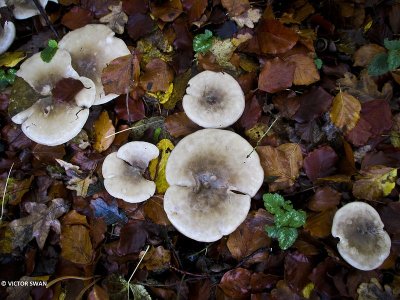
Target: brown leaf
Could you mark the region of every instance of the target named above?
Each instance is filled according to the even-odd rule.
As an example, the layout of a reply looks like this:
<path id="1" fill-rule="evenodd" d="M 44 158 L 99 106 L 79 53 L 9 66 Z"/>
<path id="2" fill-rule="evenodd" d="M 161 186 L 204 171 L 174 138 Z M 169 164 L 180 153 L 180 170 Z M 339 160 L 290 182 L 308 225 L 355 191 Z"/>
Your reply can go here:
<path id="1" fill-rule="evenodd" d="M 298 122 L 302 123 L 311 121 L 318 117 L 325 112 L 326 112 L 331 105 L 333 96 L 328 93 L 321 87 L 316 87 L 318 88 L 313 88 L 308 92 L 299 97 L 300 99 L 300 106 L 293 118 Z"/>
<path id="2" fill-rule="evenodd" d="M 130 97 L 126 98 L 126 96 L 122 95 L 115 100 L 115 105 L 114 110 L 118 119 L 120 119 L 124 120 L 128 122 L 133 122 L 141 120 L 146 117 L 145 116 L 145 111 L 144 104 L 142 100 L 143 99 L 134 99 Z"/>
<path id="3" fill-rule="evenodd" d="M 309 281 L 308 276 L 311 272 L 313 268 L 312 260 L 304 254 L 295 251 L 295 252 L 290 253 L 285 257 L 284 266 L 285 271 L 284 277 L 290 288 L 298 293 L 300 293 Z"/>
<path id="4" fill-rule="evenodd" d="M 291 62 L 295 64 L 295 68 L 293 80 L 293 84 L 298 85 L 310 85 L 320 80 L 320 76 L 315 64 L 314 59 L 304 54 L 295 54 L 290 56 L 286 60 L 287 62 Z"/>
<path id="5" fill-rule="evenodd" d="M 147 91 L 152 92 L 156 92 L 160 91 L 165 92 L 168 90 L 170 84 L 174 78 L 174 74 L 170 67 L 169 67 L 167 63 L 160 59 L 156 58 L 148 63 L 144 68 L 144 72 L 140 78 L 140 86 Z"/>
<path id="6" fill-rule="evenodd" d="M 254 95 L 253 97 L 249 98 L 246 99 L 244 112 L 243 113 L 238 122 L 245 130 L 252 128 L 258 121 L 261 116 L 262 112 L 262 107 L 259 102 L 257 96 Z"/>
<path id="7" fill-rule="evenodd" d="M 156 19 L 160 19 L 165 22 L 171 22 L 175 20 L 183 11 L 182 5 L 180 0 L 170 0 L 168 1 L 151 1 L 150 4 L 150 10 L 152 14 Z"/>
<path id="8" fill-rule="evenodd" d="M 92 290 L 89 294 L 88 296 L 88 300 L 109 300 L 109 296 L 106 290 L 101 287 L 98 285 L 94 285 L 93 289 Z"/>
<path id="9" fill-rule="evenodd" d="M 125 56 L 119 57 L 113 60 L 103 69 L 101 77 L 102 84 L 103 84 L 105 93 L 108 94 L 112 93 L 120 95 L 121 94 L 126 94 L 129 92 L 135 78 L 135 74 L 139 72 L 140 73 L 139 61 L 136 55 L 129 54 Z"/>
<path id="10" fill-rule="evenodd" d="M 202 128 L 190 120 L 184 112 L 179 112 L 168 116 L 165 120 L 165 126 L 168 131 L 174 138 L 183 137 L 196 131 Z"/>
<path id="11" fill-rule="evenodd" d="M 221 3 L 223 7 L 227 10 L 229 15 L 232 17 L 238 16 L 250 9 L 250 4 L 248 0 L 221 0 Z"/>
<path id="12" fill-rule="evenodd" d="M 376 44 L 369 44 L 361 46 L 356 52 L 355 52 L 353 57 L 354 61 L 354 66 L 357 66 L 364 67 L 368 66 L 374 56 L 380 53 L 382 53 L 386 51 L 383 47 Z"/>
<path id="13" fill-rule="evenodd" d="M 93 250 L 90 237 L 89 230 L 89 224 L 88 224 L 85 216 L 79 214 L 73 210 L 64 217 L 62 221 L 62 230 L 60 243 L 61 249 L 61 256 L 66 259 L 74 263 L 81 264 L 89 264 L 92 260 Z"/>
<path id="14" fill-rule="evenodd" d="M 170 251 L 165 249 L 161 246 L 155 247 L 157 248 L 152 247 L 144 258 L 141 265 L 140 264 L 140 268 L 144 268 L 144 267 L 149 271 L 156 271 L 154 272 L 161 271 L 167 269 L 170 263 L 171 259 L 171 253 Z M 142 256 L 145 252 L 143 250 L 140 255 Z"/>
<path id="15" fill-rule="evenodd" d="M 271 300 L 301 300 L 302 298 L 292 291 L 284 280 L 280 280 L 277 284 L 275 290 L 274 288 L 271 292 Z"/>
<path id="16" fill-rule="evenodd" d="M 352 130 L 356 125 L 360 117 L 361 105 L 357 99 L 351 95 L 345 92 L 339 92 L 334 98 L 332 107 L 330 113 L 330 117 L 333 124 L 345 132 Z"/>
<path id="17" fill-rule="evenodd" d="M 208 0 L 183 0 L 182 3 L 184 8 L 188 15 L 188 19 L 189 23 L 192 23 L 200 19 L 200 17 L 204 14 L 208 4 Z"/>
<path id="18" fill-rule="evenodd" d="M 294 47 L 298 40 L 298 35 L 292 30 L 286 27 L 280 22 L 277 20 L 265 20 L 261 21 L 257 28 L 257 38 L 260 49 L 262 53 L 267 54 L 277 54 L 284 53 Z"/>
<path id="19" fill-rule="evenodd" d="M 115 132 L 115 128 L 112 123 L 106 111 L 103 111 L 98 118 L 94 123 L 93 127 L 95 139 L 93 146 L 94 149 L 99 152 L 102 152 L 108 149 L 114 141 L 115 135 L 113 135 Z"/>
<path id="20" fill-rule="evenodd" d="M 232 270 L 225 273 L 220 282 L 219 287 L 222 289 L 226 296 L 237 299 L 246 299 L 250 291 L 250 287 L 251 273 L 249 270 L 242 268 L 237 268 Z"/>
<path id="21" fill-rule="evenodd" d="M 293 62 L 288 61 L 284 61 L 277 57 L 273 59 L 267 60 L 262 69 L 259 76 L 258 85 L 259 89 L 271 93 L 275 93 L 290 87 L 292 85 L 296 66 Z"/>
<path id="22" fill-rule="evenodd" d="M 323 186 L 325 187 L 319 187 L 308 203 L 308 208 L 314 211 L 323 211 L 334 208 L 338 205 L 339 205 L 341 197 L 341 193 L 340 193 L 334 189 L 328 186 Z"/>
<path id="23" fill-rule="evenodd" d="M 2 198 L 2 202 L 6 203 L 10 205 L 18 205 L 21 201 L 23 196 L 30 190 L 31 186 L 34 176 L 30 176 L 29 178 L 19 180 L 11 177 L 7 179 L 0 180 L 0 194 Z M 4 189 L 7 183 L 7 189 L 5 194 Z"/>
<path id="24" fill-rule="evenodd" d="M 269 246 L 270 240 L 267 235 L 265 231 L 265 225 L 270 224 L 272 220 L 271 216 L 263 209 L 259 209 L 258 211 L 254 212 L 250 212 L 244 222 L 232 233 L 228 236 L 227 246 L 232 255 L 235 259 L 240 260 L 247 256 L 248 256 L 260 248 Z"/>
<path id="25" fill-rule="evenodd" d="M 354 145 L 357 146 L 361 146 L 365 145 L 372 136 L 371 131 L 371 125 L 364 119 L 362 115 L 361 116 L 355 127 L 346 134 L 346 139 Z"/>
<path id="26" fill-rule="evenodd" d="M 148 9 L 148 3 L 147 1 L 139 0 L 123 0 L 122 7 L 125 13 L 129 15 L 132 15 L 138 13 L 146 14 Z"/>
<path id="27" fill-rule="evenodd" d="M 304 225 L 304 229 L 309 232 L 310 232 L 311 236 L 318 238 L 323 238 L 328 237 L 331 233 L 332 224 L 333 218 L 337 210 L 336 208 L 332 208 L 332 209 L 325 210 L 319 213 L 313 214 L 309 214 L 307 217 L 306 224 Z"/>
<path id="28" fill-rule="evenodd" d="M 273 182 L 269 184 L 269 191 L 273 192 L 282 189 L 292 186 L 299 175 L 299 171 L 303 163 L 303 159 L 301 149 L 298 144 L 290 143 L 284 144 L 277 147 L 265 146 L 258 147 L 257 151 L 260 157 L 261 164 L 263 168 L 266 177 L 278 177 Z"/>
<path id="29" fill-rule="evenodd" d="M 152 32 L 155 28 L 155 24 L 154 20 L 147 14 L 138 13 L 131 15 L 130 15 L 128 19 L 127 28 L 128 35 L 135 41 L 148 34 Z"/>
<path id="30" fill-rule="evenodd" d="M 33 148 L 32 153 L 37 161 L 38 160 L 41 164 L 45 165 L 54 164 L 56 158 L 58 159 L 62 159 L 65 155 L 66 153 L 64 145 L 55 146 L 53 147 L 38 144 Z"/>
<path id="31" fill-rule="evenodd" d="M 72 78 L 63 78 L 57 82 L 52 90 L 52 97 L 54 102 L 57 103 L 70 103 L 74 101 L 76 96 L 84 87 L 83 83 L 79 80 Z"/>
<path id="32" fill-rule="evenodd" d="M 319 178 L 325 177 L 331 175 L 336 170 L 335 166 L 338 160 L 338 157 L 334 150 L 329 146 L 324 146 L 310 152 L 304 160 L 304 169 L 308 177 L 311 181 L 315 181 Z"/>
<path id="33" fill-rule="evenodd" d="M 168 218 L 164 210 L 163 205 L 163 200 L 157 197 L 153 197 L 151 198 L 145 202 L 144 207 L 144 212 L 146 217 L 156 224 L 161 225 L 168 226 L 166 225 L 171 225 L 171 223 Z"/>
<path id="34" fill-rule="evenodd" d="M 292 119 L 295 114 L 299 108 L 300 106 L 300 101 L 299 97 L 296 97 L 294 92 L 288 93 L 283 92 L 285 93 L 280 93 L 272 99 L 273 105 L 274 103 L 275 108 L 279 110 L 283 117 Z"/>
<path id="35" fill-rule="evenodd" d="M 93 23 L 94 18 L 90 10 L 85 9 L 78 6 L 74 6 L 73 8 L 62 17 L 61 24 L 72 30 L 74 30 L 82 27 L 88 24 Z"/>
<path id="36" fill-rule="evenodd" d="M 388 101 L 382 100 L 372 100 L 362 104 L 361 116 L 372 126 L 370 130 L 373 136 L 378 136 L 391 128 L 393 124 L 392 117 L 391 109 L 389 105 Z"/>

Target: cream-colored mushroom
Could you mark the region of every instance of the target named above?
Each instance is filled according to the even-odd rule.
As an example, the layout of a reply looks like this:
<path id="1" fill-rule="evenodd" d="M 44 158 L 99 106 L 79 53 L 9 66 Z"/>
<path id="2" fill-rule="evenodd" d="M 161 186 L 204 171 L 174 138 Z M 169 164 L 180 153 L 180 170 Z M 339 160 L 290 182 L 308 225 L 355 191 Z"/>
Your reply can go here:
<path id="1" fill-rule="evenodd" d="M 380 266 L 389 255 L 391 246 L 391 240 L 389 236 L 383 228 L 384 226 L 377 211 L 371 205 L 361 202 L 352 202 L 345 205 L 337 211 L 334 217 L 332 227 L 332 235 L 340 239 L 337 247 L 340 254 L 344 260 L 354 267 L 361 270 L 372 270 Z"/>
<path id="2" fill-rule="evenodd" d="M 6 52 L 13 42 L 15 38 L 16 34 L 16 29 L 14 23 L 10 21 L 6 21 L 3 28 L 0 24 L 0 54 Z"/>
<path id="3" fill-rule="evenodd" d="M 250 208 L 251 199 L 256 193 L 263 183 L 263 172 L 258 155 L 247 141 L 234 132 L 217 129 L 205 129 L 196 132 L 182 139 L 172 151 L 166 166 L 166 178 L 170 186 L 164 195 L 164 208 L 171 223 L 183 234 L 197 241 L 208 242 L 215 241 L 232 232 L 244 221 Z"/>
<path id="4" fill-rule="evenodd" d="M 115 94 L 109 94 L 105 95 L 104 89 L 101 80 L 101 76 L 103 69 L 109 63 L 116 58 L 130 54 L 130 52 L 123 40 L 114 37 L 115 33 L 110 28 L 105 25 L 99 24 L 91 24 L 72 31 L 65 35 L 58 44 L 59 48 L 67 50 L 72 55 L 72 66 L 80 75 L 90 78 L 95 83 L 96 89 L 96 97 L 94 105 L 103 104 L 119 96 Z"/>
<path id="5" fill-rule="evenodd" d="M 5 5 L 11 8 L 12 8 L 13 14 L 16 19 L 24 19 L 29 18 L 36 15 L 39 15 L 40 13 L 35 4 L 32 0 L 5 0 Z M 45 8 L 49 0 L 39 0 L 39 4 L 44 8 Z M 52 2 L 58 2 L 56 1 L 52 0 L 54 1 Z"/>
<path id="6" fill-rule="evenodd" d="M 108 193 L 114 197 L 118 198 L 131 203 L 135 203 L 142 202 L 150 198 L 155 192 L 156 184 L 152 181 L 146 180 L 142 175 L 146 169 L 150 161 L 159 156 L 159 150 L 155 145 L 145 142 L 134 141 L 124 145 L 116 152 L 109 154 L 103 162 L 102 171 L 104 179 L 104 185 Z"/>
<path id="7" fill-rule="evenodd" d="M 27 137 L 40 144 L 51 146 L 58 145 L 67 142 L 78 134 L 83 127 L 89 115 L 89 107 L 93 104 L 95 96 L 95 87 L 93 82 L 89 79 L 78 75 L 71 65 L 71 58 L 68 52 L 59 49 L 49 63 L 44 62 L 41 58 L 39 53 L 34 55 L 22 64 L 16 75 L 23 78 L 34 89 L 43 96 L 43 97 L 29 108 L 12 117 L 12 121 L 18 124 L 22 124 L 21 128 Z M 55 103 L 52 98 L 52 90 L 58 81 L 64 78 L 73 78 L 82 82 L 84 88 L 76 94 L 73 103 Z"/>
<path id="8" fill-rule="evenodd" d="M 245 107 L 245 101 L 244 94 L 239 84 L 233 77 L 226 73 L 209 71 L 203 71 L 189 80 L 186 94 L 183 98 L 183 107 L 186 114 L 193 122 L 205 128 L 222 128 L 230 126 L 239 119 L 243 112 Z"/>

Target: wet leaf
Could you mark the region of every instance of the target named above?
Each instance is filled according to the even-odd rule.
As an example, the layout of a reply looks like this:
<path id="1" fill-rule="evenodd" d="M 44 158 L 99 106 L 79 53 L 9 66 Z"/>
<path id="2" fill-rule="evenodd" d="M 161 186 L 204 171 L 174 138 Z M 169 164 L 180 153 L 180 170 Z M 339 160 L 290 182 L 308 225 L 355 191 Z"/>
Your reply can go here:
<path id="1" fill-rule="evenodd" d="M 93 207 L 94 211 L 95 217 L 99 218 L 103 218 L 106 224 L 109 225 L 117 223 L 126 223 L 128 219 L 127 218 L 127 217 L 123 211 L 120 212 L 117 205 L 116 201 L 113 201 L 111 205 L 106 202 L 102 199 L 98 198 L 99 199 L 91 200 L 91 206 Z"/>
<path id="2" fill-rule="evenodd" d="M 288 57 L 285 61 L 291 62 L 295 64 L 295 70 L 293 80 L 293 84 L 298 85 L 309 85 L 314 83 L 320 80 L 320 76 L 316 66 L 314 62 L 314 59 L 304 54 L 295 54 Z"/>
<path id="3" fill-rule="evenodd" d="M 52 59 L 56 53 L 58 49 L 58 46 L 57 41 L 53 40 L 49 40 L 48 43 L 48 45 L 40 54 L 41 57 L 44 62 L 49 63 Z"/>
<path id="4" fill-rule="evenodd" d="M 42 203 L 28 202 L 25 203 L 25 209 L 29 214 L 28 216 L 18 219 L 16 219 L 9 223 L 10 228 L 13 234 L 13 248 L 19 247 L 22 250 L 34 237 L 40 249 L 44 249 L 43 248 L 51 228 L 59 235 L 61 227 L 58 218 L 68 211 L 68 206 L 61 197 L 51 201 L 50 207 Z"/>
<path id="5" fill-rule="evenodd" d="M 113 142 L 115 138 L 115 128 L 112 123 L 107 112 L 103 111 L 95 122 L 93 126 L 95 141 L 93 145 L 93 148 L 100 153 L 106 150 L 110 147 Z"/>
<path id="6" fill-rule="evenodd" d="M 394 187 L 395 187 L 397 175 L 397 169 L 383 166 L 372 166 L 365 169 L 361 170 L 359 175 L 354 183 L 353 188 L 353 195 L 358 198 L 368 200 L 377 200 L 390 194 Z"/>
<path id="7" fill-rule="evenodd" d="M 258 81 L 258 86 L 260 90 L 265 91 L 271 93 L 275 93 L 290 87 L 292 85 L 294 77 L 296 66 L 293 62 L 288 61 L 284 61 L 277 57 L 273 59 L 267 60 L 262 69 Z"/>
<path id="8" fill-rule="evenodd" d="M 159 157 L 151 161 L 149 165 L 149 169 L 151 178 L 155 182 L 156 186 L 156 191 L 160 194 L 164 194 L 168 188 L 169 185 L 166 179 L 165 172 L 166 165 L 169 157 L 174 147 L 173 143 L 167 139 L 163 139 L 157 143 L 157 147 L 160 151 Z"/>
<path id="9" fill-rule="evenodd" d="M 0 55 L 0 67 L 6 67 L 11 68 L 15 66 L 20 62 L 25 59 L 26 55 L 26 53 L 22 51 L 17 51 L 13 52 L 7 52 Z"/>
<path id="10" fill-rule="evenodd" d="M 336 169 L 335 166 L 338 160 L 338 157 L 334 150 L 329 146 L 324 146 L 310 152 L 304 160 L 304 169 L 307 175 L 310 180 L 315 181 L 319 178 L 322 178 L 333 174 Z"/>
<path id="11" fill-rule="evenodd" d="M 332 107 L 330 113 L 330 117 L 333 124 L 345 132 L 352 130 L 356 125 L 360 117 L 361 105 L 359 101 L 355 98 L 349 94 L 345 92 L 339 92 L 334 98 Z"/>
<path id="12" fill-rule="evenodd" d="M 83 83 L 79 80 L 72 78 L 63 78 L 56 83 L 51 92 L 52 94 L 52 98 L 55 103 L 74 103 L 75 97 L 84 87 Z"/>
<path id="13" fill-rule="evenodd" d="M 308 203 L 308 208 L 314 211 L 323 211 L 334 208 L 335 207 L 339 205 L 341 198 L 341 193 L 340 193 L 334 189 L 328 186 L 324 186 L 324 187 L 317 188 L 317 189 L 311 199 Z"/>
<path id="14" fill-rule="evenodd" d="M 160 59 L 156 58 L 148 63 L 145 67 L 144 72 L 140 78 L 140 84 L 145 91 L 155 92 L 160 91 L 165 92 L 168 90 L 169 86 L 172 81 L 174 76 L 173 72 L 166 62 Z"/>
<path id="15" fill-rule="evenodd" d="M 242 268 L 237 268 L 232 270 L 225 273 L 221 280 L 219 286 L 223 291 L 226 296 L 238 299 L 246 298 L 246 296 L 250 291 L 250 285 L 251 273 L 249 270 Z"/>

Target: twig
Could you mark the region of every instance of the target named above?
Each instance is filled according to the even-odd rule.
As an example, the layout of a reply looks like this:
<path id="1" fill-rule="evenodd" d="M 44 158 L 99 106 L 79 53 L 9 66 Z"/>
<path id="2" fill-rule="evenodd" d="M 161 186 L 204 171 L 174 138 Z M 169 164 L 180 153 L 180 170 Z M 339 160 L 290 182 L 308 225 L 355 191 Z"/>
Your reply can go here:
<path id="1" fill-rule="evenodd" d="M 140 259 L 134 270 L 131 275 L 127 282 L 128 300 L 129 300 L 130 296 L 130 282 L 132 279 L 139 266 L 146 255 L 150 247 L 150 245 L 148 245 L 144 253 Z"/>
<path id="2" fill-rule="evenodd" d="M 252 150 L 246 157 L 247 158 L 251 157 L 250 156 L 256 149 L 259 145 L 262 140 L 268 133 L 279 118 L 279 115 L 272 123 L 268 128 L 264 134 L 263 134 L 257 142 L 256 145 Z"/>
<path id="3" fill-rule="evenodd" d="M 89 277 L 70 276 L 69 276 L 64 276 L 57 278 L 48 283 L 47 282 L 46 288 L 49 288 L 56 283 L 63 280 L 69 279 L 80 280 L 84 281 L 93 279 L 94 278 L 93 276 Z"/>
<path id="4" fill-rule="evenodd" d="M 38 0 L 33 0 L 33 1 L 35 5 L 38 9 L 40 13 L 45 20 L 46 24 L 50 27 L 51 31 L 55 34 L 55 36 L 59 41 L 59 36 L 57 32 L 53 26 L 53 25 L 50 20 L 47 14 L 42 6 L 39 2 Z"/>
<path id="5" fill-rule="evenodd" d="M 0 223 L 2 222 L 4 211 L 4 201 L 5 203 L 6 192 L 8 184 L 9 179 L 14 165 L 14 163 L 13 162 L 8 173 L 4 189 L 3 194 L 1 208 Z"/>

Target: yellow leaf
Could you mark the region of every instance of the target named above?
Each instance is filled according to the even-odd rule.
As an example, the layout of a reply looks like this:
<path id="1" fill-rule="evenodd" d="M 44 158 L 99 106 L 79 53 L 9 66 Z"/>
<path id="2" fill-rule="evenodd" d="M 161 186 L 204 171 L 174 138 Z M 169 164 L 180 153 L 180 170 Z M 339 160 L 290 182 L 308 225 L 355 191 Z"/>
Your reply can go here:
<path id="1" fill-rule="evenodd" d="M 360 117 L 361 105 L 357 99 L 351 95 L 345 92 L 339 92 L 336 96 L 333 101 L 333 105 L 330 113 L 330 117 L 333 124 L 345 132 L 347 132 L 354 128 L 358 121 Z"/>
<path id="2" fill-rule="evenodd" d="M 396 182 L 397 173 L 397 169 L 383 166 L 372 166 L 360 171 L 360 176 L 358 176 L 353 186 L 353 194 L 355 197 L 367 200 L 376 200 L 383 197 L 389 195 L 395 186 Z"/>
<path id="3" fill-rule="evenodd" d="M 113 142 L 115 137 L 114 132 L 115 134 L 115 128 L 112 123 L 106 111 L 103 111 L 95 122 L 94 124 L 94 128 L 95 142 L 93 146 L 94 149 L 99 152 L 102 152 L 106 150 L 110 147 Z"/>
<path id="4" fill-rule="evenodd" d="M 167 190 L 169 186 L 165 176 L 165 169 L 167 161 L 174 146 L 169 139 L 162 139 L 157 145 L 160 152 L 159 158 L 152 160 L 149 165 L 150 177 L 155 181 L 157 193 L 162 194 Z"/>
<path id="5" fill-rule="evenodd" d="M 309 283 L 303 288 L 302 293 L 304 298 L 309 299 L 312 291 L 313 291 L 315 286 L 314 285 L 311 281 L 310 283 Z"/>
<path id="6" fill-rule="evenodd" d="M 10 67 L 10 68 L 15 66 L 20 62 L 26 57 L 26 54 L 24 52 L 20 51 L 16 51 L 14 52 L 7 52 L 1 55 L 0 56 L 0 67 Z"/>
<path id="7" fill-rule="evenodd" d="M 245 131 L 245 135 L 252 141 L 258 141 L 265 133 L 268 128 L 268 125 L 263 123 L 257 123 L 251 128 Z"/>
<path id="8" fill-rule="evenodd" d="M 155 98 L 159 101 L 160 104 L 166 104 L 168 103 L 170 99 L 174 88 L 173 83 L 170 83 L 170 84 L 166 92 L 158 92 L 154 93 L 148 92 L 147 94 Z"/>

